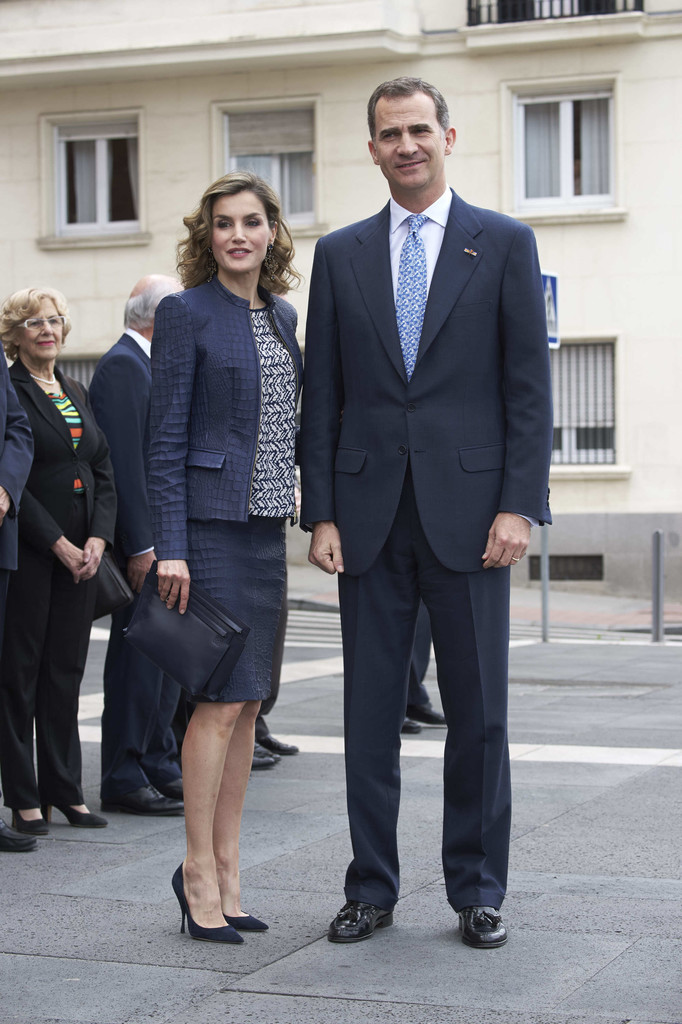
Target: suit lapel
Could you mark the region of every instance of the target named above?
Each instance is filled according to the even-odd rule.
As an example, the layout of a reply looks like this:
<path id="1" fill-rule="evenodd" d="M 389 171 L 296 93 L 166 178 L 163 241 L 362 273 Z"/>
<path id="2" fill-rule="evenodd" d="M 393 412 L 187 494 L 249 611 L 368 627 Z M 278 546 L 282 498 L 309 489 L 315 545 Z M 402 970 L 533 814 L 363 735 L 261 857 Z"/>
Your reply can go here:
<path id="1" fill-rule="evenodd" d="M 353 271 L 368 312 L 388 356 L 399 375 L 406 383 L 406 377 L 396 320 L 390 260 L 389 238 L 390 220 L 388 203 L 384 209 L 358 232 L 357 237 L 360 247 L 351 260 Z"/>
<path id="2" fill-rule="evenodd" d="M 475 237 L 483 230 L 472 208 L 453 192 L 452 202 L 440 252 L 431 282 L 415 369 L 447 319 L 465 287 L 484 257 L 480 243 L 473 244 Z"/>

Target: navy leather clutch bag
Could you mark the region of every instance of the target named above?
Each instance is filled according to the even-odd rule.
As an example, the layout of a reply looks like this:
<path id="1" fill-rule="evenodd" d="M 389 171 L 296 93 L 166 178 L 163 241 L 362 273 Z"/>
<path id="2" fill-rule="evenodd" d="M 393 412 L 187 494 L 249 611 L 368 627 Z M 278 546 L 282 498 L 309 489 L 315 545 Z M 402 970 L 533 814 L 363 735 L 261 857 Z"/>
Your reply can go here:
<path id="1" fill-rule="evenodd" d="M 195 583 L 191 582 L 188 606 L 184 614 L 180 615 L 177 605 L 169 610 L 159 596 L 155 562 L 145 579 L 136 608 L 124 633 L 126 640 L 178 683 L 192 697 L 210 701 L 218 698 L 244 648 L 250 628 Z"/>

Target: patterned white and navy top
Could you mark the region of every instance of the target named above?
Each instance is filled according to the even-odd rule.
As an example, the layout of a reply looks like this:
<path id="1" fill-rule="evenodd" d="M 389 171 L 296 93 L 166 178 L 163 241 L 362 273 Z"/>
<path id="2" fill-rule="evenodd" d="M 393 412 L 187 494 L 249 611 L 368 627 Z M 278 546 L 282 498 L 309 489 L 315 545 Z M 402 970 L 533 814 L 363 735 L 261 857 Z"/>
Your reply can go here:
<path id="1" fill-rule="evenodd" d="M 274 517 L 295 516 L 294 482 L 295 414 L 297 395 L 296 369 L 290 353 L 278 336 L 268 310 L 264 308 L 250 311 L 259 356 L 261 373 L 261 414 L 249 509 L 250 514 Z"/>

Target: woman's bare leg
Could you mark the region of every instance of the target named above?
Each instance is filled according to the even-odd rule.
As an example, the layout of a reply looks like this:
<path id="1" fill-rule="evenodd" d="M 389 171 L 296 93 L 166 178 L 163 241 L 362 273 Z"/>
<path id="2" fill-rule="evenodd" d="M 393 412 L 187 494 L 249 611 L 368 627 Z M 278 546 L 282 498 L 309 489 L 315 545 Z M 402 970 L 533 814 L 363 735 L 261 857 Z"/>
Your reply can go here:
<path id="1" fill-rule="evenodd" d="M 193 917 L 197 924 L 206 928 L 224 927 L 225 923 L 222 913 L 213 845 L 214 820 L 225 773 L 226 756 L 230 747 L 244 707 L 244 703 L 198 703 L 190 719 L 182 748 L 182 764 L 187 850 L 183 873 L 186 897 Z"/>
<path id="2" fill-rule="evenodd" d="M 234 727 L 224 764 L 223 776 L 215 812 L 213 834 L 213 846 L 223 913 L 229 916 L 241 916 L 239 874 L 239 842 L 242 813 L 253 755 L 255 722 L 260 706 L 260 701 L 249 701 L 244 704 Z"/>

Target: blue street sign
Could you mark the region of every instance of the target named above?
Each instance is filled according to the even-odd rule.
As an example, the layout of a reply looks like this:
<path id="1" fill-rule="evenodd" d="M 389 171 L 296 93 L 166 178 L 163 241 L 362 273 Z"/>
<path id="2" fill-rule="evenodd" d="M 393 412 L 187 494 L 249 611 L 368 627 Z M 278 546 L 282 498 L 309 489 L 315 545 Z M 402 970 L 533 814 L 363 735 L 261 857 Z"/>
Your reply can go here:
<path id="1" fill-rule="evenodd" d="M 557 275 L 543 272 L 542 279 L 545 301 L 547 319 L 548 341 L 550 348 L 560 348 L 560 341 L 558 323 L 558 280 Z"/>

